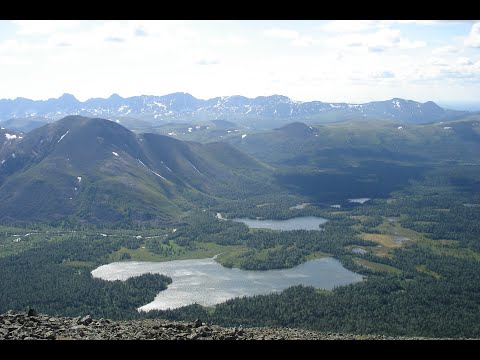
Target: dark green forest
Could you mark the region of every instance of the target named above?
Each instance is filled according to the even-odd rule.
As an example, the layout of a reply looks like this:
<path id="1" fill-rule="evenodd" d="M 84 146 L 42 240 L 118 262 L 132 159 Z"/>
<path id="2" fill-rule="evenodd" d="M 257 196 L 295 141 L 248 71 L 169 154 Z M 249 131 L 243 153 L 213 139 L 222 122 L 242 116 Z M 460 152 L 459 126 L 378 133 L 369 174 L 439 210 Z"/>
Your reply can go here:
<path id="1" fill-rule="evenodd" d="M 42 244 L 21 254 L 0 259 L 0 313 L 5 312 L 10 309 L 23 310 L 34 308 L 44 313 L 71 316 L 79 316 L 87 313 L 98 318 L 120 319 L 137 317 L 136 308 L 152 300 L 158 292 L 165 289 L 171 282 L 170 278 L 156 274 L 147 274 L 124 281 L 116 281 L 110 282 L 92 278 L 90 271 L 101 263 L 109 253 L 118 249 L 122 246 L 133 247 L 139 246 L 138 240 L 132 237 L 127 238 L 113 239 L 103 237 L 97 238 L 78 235 L 71 235 L 64 240 Z"/>

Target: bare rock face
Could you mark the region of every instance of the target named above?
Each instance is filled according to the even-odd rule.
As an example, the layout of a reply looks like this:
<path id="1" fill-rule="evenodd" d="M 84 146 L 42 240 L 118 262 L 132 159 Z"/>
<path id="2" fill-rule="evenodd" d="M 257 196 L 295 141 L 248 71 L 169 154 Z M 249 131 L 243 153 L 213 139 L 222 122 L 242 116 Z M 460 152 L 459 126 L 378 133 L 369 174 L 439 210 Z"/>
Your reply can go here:
<path id="1" fill-rule="evenodd" d="M 343 340 L 350 339 L 354 340 L 367 339 L 371 340 L 394 339 L 408 339 L 382 336 L 378 335 L 358 335 L 322 333 L 298 329 L 284 328 L 245 328 L 241 327 L 229 328 L 203 323 L 199 320 L 188 322 L 171 321 L 160 319 L 155 319 L 124 321 L 113 321 L 106 319 L 95 320 L 89 315 L 75 318 L 57 317 L 37 313 L 33 308 L 26 313 L 10 311 L 0 316 L 0 340 L 58 340 L 62 339 L 103 340 L 236 340 Z"/>

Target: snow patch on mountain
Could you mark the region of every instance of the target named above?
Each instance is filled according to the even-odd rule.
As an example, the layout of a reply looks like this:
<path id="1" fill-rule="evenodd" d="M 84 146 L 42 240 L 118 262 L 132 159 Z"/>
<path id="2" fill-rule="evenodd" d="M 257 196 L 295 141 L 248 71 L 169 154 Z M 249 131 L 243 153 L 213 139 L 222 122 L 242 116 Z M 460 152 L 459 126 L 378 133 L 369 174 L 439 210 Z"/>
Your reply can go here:
<path id="1" fill-rule="evenodd" d="M 136 160 L 138 161 L 145 167 L 150 171 L 156 175 L 157 176 L 161 178 L 166 181 L 168 180 L 156 172 L 151 169 L 147 166 L 139 159 Z"/>
<path id="2" fill-rule="evenodd" d="M 199 174 L 203 175 L 191 162 L 187 160 L 187 161 Z"/>
<path id="3" fill-rule="evenodd" d="M 56 142 L 58 143 L 63 140 L 63 139 L 69 132 L 69 130 L 67 130 L 67 132 L 61 136 L 59 140 Z"/>

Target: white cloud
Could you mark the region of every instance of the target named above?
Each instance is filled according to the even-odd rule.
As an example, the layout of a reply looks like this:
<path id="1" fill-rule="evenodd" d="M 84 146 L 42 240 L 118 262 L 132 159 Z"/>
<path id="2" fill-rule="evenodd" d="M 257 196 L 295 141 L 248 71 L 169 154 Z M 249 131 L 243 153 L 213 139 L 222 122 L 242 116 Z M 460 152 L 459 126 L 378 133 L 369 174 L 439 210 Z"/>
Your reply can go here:
<path id="1" fill-rule="evenodd" d="M 288 29 L 276 28 L 272 28 L 265 31 L 264 30 L 264 34 L 269 37 L 280 39 L 290 40 L 290 45 L 297 47 L 307 47 L 315 44 L 316 42 L 312 37 L 308 36 L 303 36 L 297 31 Z"/>
<path id="2" fill-rule="evenodd" d="M 386 25 L 400 24 L 407 25 L 405 24 L 414 25 L 433 25 L 437 24 L 441 22 L 441 20 L 383 20 L 378 22 L 381 23 L 379 24 Z"/>
<path id="3" fill-rule="evenodd" d="M 471 61 L 469 58 L 465 57 L 461 57 L 457 59 L 457 63 L 460 65 L 473 65 L 472 59 Z"/>
<path id="4" fill-rule="evenodd" d="M 21 44 L 17 39 L 9 39 L 0 43 L 0 54 L 3 54 L 10 55 L 13 53 L 17 53 L 22 51 L 23 50 L 27 48 Z"/>
<path id="5" fill-rule="evenodd" d="M 215 36 L 204 39 L 207 43 L 217 47 L 239 47 L 244 46 L 250 43 L 249 39 L 244 36 L 236 34 L 223 34 L 221 35 L 215 34 Z"/>
<path id="6" fill-rule="evenodd" d="M 427 58 L 427 66 L 419 66 L 415 67 L 409 77 L 411 82 L 420 81 L 435 81 L 449 86 L 454 83 L 458 85 L 470 82 L 472 83 L 480 81 L 480 66 L 478 67 L 469 58 L 463 57 L 455 59 L 447 59 L 435 57 Z"/>
<path id="7" fill-rule="evenodd" d="M 121 37 L 112 36 L 108 36 L 110 37 L 105 38 L 105 42 L 106 41 L 117 43 L 122 43 L 126 41 L 126 39 Z"/>
<path id="8" fill-rule="evenodd" d="M 272 37 L 274 38 L 287 39 L 292 40 L 297 38 L 300 36 L 298 32 L 294 30 L 277 28 L 271 28 L 273 29 L 269 29 L 264 32 L 266 36 Z"/>
<path id="9" fill-rule="evenodd" d="M 144 30 L 143 26 L 140 26 L 135 28 L 135 33 L 134 31 L 135 36 L 139 36 L 140 37 L 144 36 L 148 36 L 148 33 Z"/>
<path id="10" fill-rule="evenodd" d="M 292 40 L 290 44 L 293 46 L 298 47 L 308 47 L 313 45 L 317 42 L 312 38 L 303 36 Z"/>
<path id="11" fill-rule="evenodd" d="M 457 53 L 461 50 L 458 47 L 450 45 L 446 45 L 448 46 L 444 46 L 433 49 L 432 52 L 433 54 L 438 55 L 446 54 L 451 53 Z"/>
<path id="12" fill-rule="evenodd" d="M 371 30 L 383 28 L 389 28 L 395 25 L 432 25 L 440 23 L 442 21 L 432 20 L 335 20 L 327 23 L 322 29 L 330 32 L 345 33 L 352 33 L 363 32 L 367 30 Z"/>
<path id="13" fill-rule="evenodd" d="M 27 59 L 23 57 L 12 55 L 0 55 L 0 65 L 16 65 L 14 66 L 23 65 L 30 65 L 32 62 Z"/>
<path id="14" fill-rule="evenodd" d="M 40 35 L 51 34 L 56 32 L 70 30 L 79 26 L 82 23 L 78 20 L 14 20 L 13 22 L 17 27 L 17 33 L 20 35 Z"/>
<path id="15" fill-rule="evenodd" d="M 478 23 L 473 24 L 470 32 L 468 36 L 465 40 L 464 42 L 466 46 L 477 48 L 480 48 L 480 22 L 476 22 Z"/>
<path id="16" fill-rule="evenodd" d="M 428 64 L 436 66 L 446 66 L 450 64 L 445 60 L 445 59 L 437 57 L 431 57 L 427 59 Z"/>
<path id="17" fill-rule="evenodd" d="M 379 52 L 390 48 L 413 49 L 426 46 L 426 43 L 422 41 L 412 41 L 401 36 L 400 30 L 396 29 L 384 28 L 375 32 L 367 33 L 356 33 L 346 34 L 331 38 L 327 40 L 332 46 L 351 47 L 363 47 L 368 49 L 373 52 Z"/>
<path id="18" fill-rule="evenodd" d="M 217 59 L 213 58 L 201 58 L 195 62 L 195 64 L 200 65 L 216 65 L 220 63 L 221 62 Z"/>
<path id="19" fill-rule="evenodd" d="M 371 78 L 372 77 L 376 79 L 390 79 L 395 78 L 395 74 L 393 72 L 389 71 L 382 71 L 380 72 L 375 72 L 371 74 Z"/>
<path id="20" fill-rule="evenodd" d="M 359 32 L 364 31 L 370 29 L 376 25 L 377 21 L 371 20 L 335 20 L 326 24 L 323 29 L 330 32 L 338 32 L 342 33 L 353 32 Z"/>
<path id="21" fill-rule="evenodd" d="M 225 42 L 231 45 L 239 46 L 244 45 L 249 43 L 249 41 L 244 37 L 240 35 L 229 35 L 225 38 Z"/>

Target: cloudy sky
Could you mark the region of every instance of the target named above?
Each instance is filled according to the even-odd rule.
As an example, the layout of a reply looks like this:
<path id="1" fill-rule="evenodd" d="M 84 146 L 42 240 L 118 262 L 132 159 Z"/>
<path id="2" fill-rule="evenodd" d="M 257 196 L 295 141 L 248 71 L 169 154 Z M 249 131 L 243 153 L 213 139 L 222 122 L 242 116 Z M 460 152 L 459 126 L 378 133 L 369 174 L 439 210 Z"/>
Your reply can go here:
<path id="1" fill-rule="evenodd" d="M 25 97 L 35 99 L 46 99 L 70 93 L 83 101 L 92 97 L 109 97 L 113 92 L 125 97 L 139 95 L 163 95 L 174 92 L 186 92 L 203 99 L 219 96 L 240 95 L 251 97 L 264 95 L 281 94 L 300 101 L 319 100 L 333 102 L 365 102 L 400 97 L 424 102 L 430 100 L 444 102 L 480 102 L 480 21 L 365 21 L 361 20 L 329 21 L 97 21 L 2 21 L 0 25 L 0 98 Z"/>

